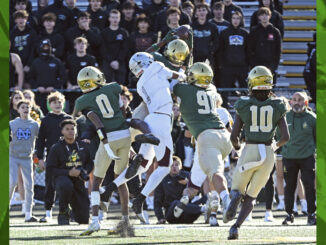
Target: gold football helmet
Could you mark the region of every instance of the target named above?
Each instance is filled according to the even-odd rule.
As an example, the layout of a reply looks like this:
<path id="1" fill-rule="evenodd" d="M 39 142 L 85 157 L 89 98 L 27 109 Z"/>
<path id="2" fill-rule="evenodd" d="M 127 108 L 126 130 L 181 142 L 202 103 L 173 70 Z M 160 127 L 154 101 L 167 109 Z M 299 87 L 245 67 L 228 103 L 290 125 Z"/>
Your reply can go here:
<path id="1" fill-rule="evenodd" d="M 273 86 L 273 76 L 271 72 L 267 67 L 263 66 L 256 66 L 249 72 L 248 79 L 248 85 L 249 91 L 254 90 L 271 90 Z"/>
<path id="2" fill-rule="evenodd" d="M 105 80 L 104 75 L 98 68 L 91 66 L 87 66 L 80 70 L 77 77 L 77 81 L 79 86 L 83 93 L 86 93 L 91 91 L 99 87 L 99 86 L 103 86 L 105 84 Z"/>
<path id="3" fill-rule="evenodd" d="M 187 74 L 187 81 L 189 84 L 193 84 L 197 86 L 205 88 L 209 86 L 209 85 L 212 81 L 213 77 L 213 72 L 210 66 L 207 64 L 203 62 L 196 62 L 188 69 Z"/>
<path id="4" fill-rule="evenodd" d="M 172 64 L 179 66 L 181 66 L 184 62 L 189 54 L 190 53 L 189 48 L 186 42 L 180 39 L 176 39 L 168 43 L 164 52 L 164 54 Z"/>

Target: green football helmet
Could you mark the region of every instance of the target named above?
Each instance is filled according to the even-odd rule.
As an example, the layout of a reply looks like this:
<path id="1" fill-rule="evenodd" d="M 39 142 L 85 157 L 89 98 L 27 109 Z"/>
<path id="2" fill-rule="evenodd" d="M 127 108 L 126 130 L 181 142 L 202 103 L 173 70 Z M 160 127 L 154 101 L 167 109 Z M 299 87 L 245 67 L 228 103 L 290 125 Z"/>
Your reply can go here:
<path id="1" fill-rule="evenodd" d="M 98 68 L 91 66 L 87 66 L 80 70 L 77 77 L 77 81 L 79 86 L 83 93 L 86 93 L 96 89 L 97 88 L 104 85 L 106 80 L 105 81 L 104 75 Z"/>
<path id="2" fill-rule="evenodd" d="M 249 72 L 248 79 L 248 85 L 249 91 L 254 90 L 271 90 L 273 87 L 273 76 L 271 72 L 267 67 L 263 66 L 256 66 Z"/>
<path id="3" fill-rule="evenodd" d="M 187 74 L 187 81 L 189 84 L 193 84 L 197 86 L 205 88 L 209 86 L 209 85 L 212 81 L 213 77 L 213 72 L 210 66 L 207 64 L 203 62 L 196 62 L 188 69 Z"/>

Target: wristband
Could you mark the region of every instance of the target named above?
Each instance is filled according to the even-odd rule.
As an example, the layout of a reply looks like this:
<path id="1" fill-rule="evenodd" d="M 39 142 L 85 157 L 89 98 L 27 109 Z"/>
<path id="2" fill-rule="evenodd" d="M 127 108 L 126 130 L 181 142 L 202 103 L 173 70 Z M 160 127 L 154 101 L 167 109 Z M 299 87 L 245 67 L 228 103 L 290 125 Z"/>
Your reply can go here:
<path id="1" fill-rule="evenodd" d="M 104 128 L 99 128 L 98 130 L 97 128 L 97 133 L 99 137 L 100 140 L 102 141 L 108 138 L 107 137 L 107 136 Z"/>
<path id="2" fill-rule="evenodd" d="M 153 44 L 151 47 L 156 51 L 160 49 L 160 48 L 157 44 Z"/>

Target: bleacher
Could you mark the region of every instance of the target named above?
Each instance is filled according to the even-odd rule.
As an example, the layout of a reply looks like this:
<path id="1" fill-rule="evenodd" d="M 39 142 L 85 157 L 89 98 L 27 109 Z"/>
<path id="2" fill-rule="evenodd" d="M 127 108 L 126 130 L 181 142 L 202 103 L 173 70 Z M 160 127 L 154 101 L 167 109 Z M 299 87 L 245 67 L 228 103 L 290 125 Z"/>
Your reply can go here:
<path id="1" fill-rule="evenodd" d="M 285 33 L 283 41 L 282 54 L 280 65 L 278 69 L 279 78 L 278 78 L 276 86 L 280 87 L 299 88 L 306 88 L 302 74 L 307 57 L 307 43 L 313 41 L 313 32 L 316 31 L 316 0 L 288 0 L 288 2 L 284 4 L 284 11 L 283 16 L 285 29 Z M 246 26 L 245 26 L 249 31 L 250 22 L 250 18 L 254 11 L 256 11 L 258 7 L 258 1 L 238 2 L 234 0 L 234 3 L 242 7 L 244 14 Z M 82 10 L 86 10 L 88 4 L 88 0 L 77 0 L 77 6 Z M 35 9 L 37 5 L 37 0 L 32 0 L 33 9 Z M 141 0 L 136 0 L 137 4 L 141 5 Z"/>

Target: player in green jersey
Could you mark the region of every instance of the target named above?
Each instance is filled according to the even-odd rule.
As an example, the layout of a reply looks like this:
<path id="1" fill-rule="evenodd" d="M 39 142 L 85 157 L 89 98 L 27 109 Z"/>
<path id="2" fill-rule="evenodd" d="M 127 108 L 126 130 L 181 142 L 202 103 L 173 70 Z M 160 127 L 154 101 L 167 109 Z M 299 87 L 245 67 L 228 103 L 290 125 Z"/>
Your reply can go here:
<path id="1" fill-rule="evenodd" d="M 106 85 L 104 76 L 102 72 L 96 68 L 88 66 L 82 69 L 79 73 L 77 79 L 79 85 L 84 94 L 76 100 L 73 114 L 81 112 L 90 119 L 95 126 L 101 142 L 95 157 L 94 177 L 92 185 L 91 199 L 92 213 L 92 222 L 86 230 L 80 235 L 89 235 L 100 229 L 98 213 L 100 202 L 100 196 L 99 189 L 108 168 L 112 160 L 115 160 L 114 172 L 117 176 L 126 168 L 129 161 L 129 153 L 131 144 L 131 140 L 129 126 L 124 116 L 123 105 L 120 95 L 122 91 L 120 85 L 114 82 Z M 126 227 L 130 227 L 128 212 L 128 206 L 129 196 L 126 184 L 119 186 L 120 197 L 122 209 L 122 221 Z"/>
<path id="2" fill-rule="evenodd" d="M 211 82 L 213 78 L 213 73 L 211 68 L 208 64 L 201 62 L 197 62 L 190 67 L 187 72 L 187 80 L 188 84 L 176 84 L 173 88 L 173 93 L 181 99 L 180 109 L 182 117 L 191 133 L 197 141 L 198 158 L 200 167 L 207 176 L 220 196 L 225 210 L 230 202 L 229 193 L 227 187 L 227 182 L 224 176 L 224 158 L 232 151 L 232 145 L 230 139 L 230 134 L 216 112 L 216 87 Z M 182 206 L 188 203 L 190 199 L 197 190 L 193 184 L 183 193 L 185 194 L 176 208 L 174 214 L 176 216 L 180 216 L 182 212 Z M 197 175 L 199 171 L 192 171 L 190 183 L 198 183 L 197 179 L 202 177 Z M 211 200 L 212 202 L 208 204 L 213 209 L 217 209 L 218 204 L 218 200 Z"/>
<path id="3" fill-rule="evenodd" d="M 248 76 L 249 97 L 241 97 L 235 104 L 236 114 L 234 126 L 231 135 L 231 139 L 233 146 L 236 150 L 240 150 L 240 137 L 241 129 L 244 129 L 245 137 L 245 145 L 242 151 L 233 175 L 231 193 L 231 201 L 224 216 L 225 221 L 230 221 L 235 217 L 239 203 L 243 197 L 242 206 L 235 224 L 230 229 L 228 239 L 238 239 L 238 230 L 253 208 L 253 203 L 260 191 L 265 185 L 273 168 L 275 160 L 275 156 L 274 151 L 286 143 L 289 139 L 289 134 L 285 114 L 287 110 L 285 102 L 272 94 L 273 76 L 269 69 L 263 66 L 256 66 L 250 72 Z M 276 143 L 273 139 L 275 132 L 277 126 L 280 129 L 281 137 Z"/>

